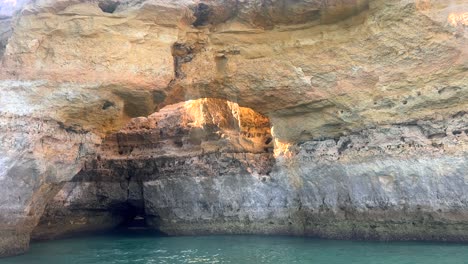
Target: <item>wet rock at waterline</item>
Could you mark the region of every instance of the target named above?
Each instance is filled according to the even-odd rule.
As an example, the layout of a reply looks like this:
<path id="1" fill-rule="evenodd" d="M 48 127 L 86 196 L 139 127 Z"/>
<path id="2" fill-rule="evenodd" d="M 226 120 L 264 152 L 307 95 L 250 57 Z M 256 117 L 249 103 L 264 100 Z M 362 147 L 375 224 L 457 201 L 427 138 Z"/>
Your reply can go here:
<path id="1" fill-rule="evenodd" d="M 0 186 L 0 255 L 18 254 L 26 251 L 30 239 L 45 239 L 110 229 L 142 217 L 149 227 L 170 234 L 231 234 L 246 233 L 312 235 L 335 238 L 447 240 L 467 241 L 467 175 L 468 143 L 467 5 L 461 1 L 424 0 L 402 1 L 229 1 L 156 0 L 138 1 L 40 1 L 0 8 Z"/>

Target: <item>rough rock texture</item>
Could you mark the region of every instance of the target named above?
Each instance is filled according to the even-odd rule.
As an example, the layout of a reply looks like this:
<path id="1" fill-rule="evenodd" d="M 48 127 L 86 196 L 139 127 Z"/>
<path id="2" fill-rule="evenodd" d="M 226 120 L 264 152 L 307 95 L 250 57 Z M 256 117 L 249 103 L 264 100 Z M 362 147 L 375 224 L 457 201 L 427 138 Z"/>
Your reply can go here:
<path id="1" fill-rule="evenodd" d="M 216 181 L 220 177 L 234 183 L 243 177 L 247 181 L 253 179 L 257 182 L 265 181 L 274 166 L 273 145 L 268 119 L 250 109 L 239 107 L 237 104 L 218 99 L 199 99 L 165 107 L 147 118 L 136 118 L 120 131 L 107 137 L 97 154 L 97 158 L 85 164 L 81 172 L 70 182 L 65 184 L 48 205 L 39 224 L 34 231 L 33 238 L 40 239 L 48 239 L 86 231 L 111 229 L 136 216 L 144 216 L 150 224 L 164 232 L 173 234 L 180 232 L 166 225 L 177 215 L 183 213 L 188 220 L 198 219 L 202 212 L 196 213 L 201 208 L 206 209 L 212 206 L 210 200 L 219 198 L 215 194 L 211 197 L 193 199 L 193 195 L 205 195 L 202 190 L 197 190 L 192 181 Z M 188 195 L 180 201 L 169 196 L 187 193 Z M 248 181 L 239 187 L 248 187 Z M 230 199 L 227 195 L 224 199 Z"/>
<path id="2" fill-rule="evenodd" d="M 32 229 L 39 239 L 70 233 L 109 228 L 123 221 L 131 210 L 142 210 L 150 225 L 172 234 L 221 233 L 275 233 L 315 235 L 342 238 L 467 240 L 466 203 L 468 76 L 467 44 L 468 4 L 462 0 L 372 0 L 327 1 L 321 0 L 282 1 L 186 0 L 125 0 L 119 1 L 37 0 L 28 4 L 14 17 L 0 20 L 12 26 L 1 27 L 0 44 L 8 42 L 1 58 L 0 84 L 0 184 L 5 190 L 0 193 L 0 255 L 20 253 L 26 249 Z M 253 116 L 260 114 L 266 117 L 235 126 L 237 103 Z M 254 129 L 255 133 L 244 133 L 243 126 Z M 140 196 L 131 197 L 133 187 Z"/>
<path id="3" fill-rule="evenodd" d="M 77 161 L 87 156 L 91 156 L 94 146 L 93 142 L 99 142 L 99 138 L 89 133 L 63 130 L 63 124 L 53 120 L 5 114 L 0 119 L 0 151 L 2 155 L 0 159 L 0 180 L 2 188 L 0 203 L 0 228 L 2 235 L 0 241 L 0 253 L 7 254 L 24 251 L 28 244 L 29 234 L 36 225 L 43 212 L 44 206 L 55 194 L 59 190 L 56 183 L 72 177 L 79 172 L 81 165 Z M 3 234 L 11 234 L 20 238 L 18 243 L 12 243 L 10 238 L 3 239 Z"/>
<path id="4" fill-rule="evenodd" d="M 119 193 L 121 203 L 129 203 L 145 217 L 149 225 L 168 234 L 283 234 L 310 235 L 335 238 L 374 239 L 410 239 L 466 241 L 468 237 L 466 184 L 468 130 L 468 114 L 459 112 L 448 124 L 436 120 L 371 128 L 347 136 L 305 142 L 287 149 L 283 155 L 275 157 L 268 149 L 232 153 L 232 148 L 217 149 L 225 144 L 218 133 L 205 134 L 193 143 L 194 126 L 189 131 L 181 119 L 181 104 L 163 109 L 147 119 L 136 119 L 124 130 L 109 138 L 98 159 L 85 167 L 87 177 L 79 176 L 81 185 L 76 185 L 72 191 L 68 186 L 62 190 L 82 195 L 66 195 L 67 199 L 78 204 L 80 210 L 90 210 L 77 225 L 81 227 L 93 227 L 97 218 L 93 210 L 107 206 L 107 201 Z M 42 222 L 54 222 L 58 214 L 71 205 L 66 203 L 58 205 L 54 202 Z M 123 187 L 112 193 L 106 190 L 108 180 L 124 183 Z M 203 107 L 210 115 L 220 117 L 225 107 Z M 68 235 L 70 231 L 63 228 L 49 228 L 55 234 L 45 238 Z M 101 197 L 105 202 L 95 207 L 95 201 L 88 205 L 90 197 Z M 57 225 L 75 218 L 77 214 L 69 211 L 65 221 L 56 221 Z M 269 133 L 260 133 L 259 143 L 270 140 Z M 86 190 L 91 179 L 99 190 Z M 110 219 L 120 219 L 112 216 L 114 206 L 108 206 Z M 214 102 L 225 104 L 220 100 L 202 100 L 203 104 Z M 219 126 L 204 124 L 212 130 L 218 131 Z M 63 193 L 54 199 L 63 202 Z M 187 103 L 193 106 L 201 101 Z M 39 225 L 38 230 L 48 229 Z M 232 133 L 229 139 L 237 139 Z M 200 131 L 211 131 L 206 128 Z"/>

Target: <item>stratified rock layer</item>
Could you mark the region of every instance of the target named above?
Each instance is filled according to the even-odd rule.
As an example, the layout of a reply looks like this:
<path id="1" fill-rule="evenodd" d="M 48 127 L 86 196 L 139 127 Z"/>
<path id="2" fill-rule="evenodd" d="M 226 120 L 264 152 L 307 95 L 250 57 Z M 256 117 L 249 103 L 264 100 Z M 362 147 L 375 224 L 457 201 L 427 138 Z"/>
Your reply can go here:
<path id="1" fill-rule="evenodd" d="M 464 241 L 468 238 L 466 226 L 468 186 L 465 181 L 467 165 L 467 114 L 462 112 L 453 117 L 449 123 L 433 120 L 371 128 L 338 138 L 309 141 L 285 148 L 275 155 L 269 151 L 268 145 L 260 147 L 271 139 L 264 119 L 260 117 L 251 120 L 261 121 L 259 126 L 239 129 L 237 121 L 233 122 L 232 109 L 224 106 L 233 105 L 220 100 L 211 99 L 191 102 L 165 108 L 146 119 L 136 119 L 124 130 L 110 137 L 96 160 L 86 166 L 72 189 L 68 186 L 62 190 L 81 195 L 58 195 L 41 222 L 63 223 L 56 220 L 61 211 L 74 207 L 86 213 L 81 222 L 73 221 L 79 214 L 69 211 L 64 222 L 73 222 L 81 228 L 93 228 L 98 217 L 94 211 L 98 207 L 109 213 L 109 219 L 123 219 L 115 216 L 114 207 L 107 204 L 109 199 L 138 209 L 140 215 L 144 216 L 149 226 L 171 235 L 216 234 L 284 234 L 307 235 L 343 239 L 381 239 Z M 253 141 L 260 143 L 256 149 L 242 149 L 227 143 L 238 142 L 238 135 L 253 135 Z M 69 235 L 69 230 L 62 228 L 48 228 L 55 233 L 49 237 Z M 221 130 L 219 125 L 229 120 L 235 130 Z M 90 198 L 101 197 L 102 203 L 89 202 Z M 194 140 L 195 131 L 205 131 Z M 108 183 L 118 188 L 108 192 Z M 63 196 L 68 201 L 57 205 L 55 200 L 63 202 Z M 105 230 L 107 222 L 99 227 Z M 49 227 L 39 226 L 39 231 Z M 113 199 L 117 193 L 121 199 Z M 198 130 L 196 124 L 205 128 Z M 211 117 L 218 120 L 213 124 Z"/>
<path id="2" fill-rule="evenodd" d="M 160 111 L 146 118 L 136 118 L 120 131 L 107 137 L 97 154 L 97 158 L 86 163 L 81 172 L 70 182 L 65 184 L 49 204 L 39 224 L 34 231 L 33 239 L 46 239 L 70 235 L 82 232 L 111 229 L 137 216 L 144 216 L 148 223 L 158 230 L 168 233 L 175 234 L 180 232 L 167 225 L 180 214 L 189 221 L 200 218 L 206 212 L 200 211 L 212 207 L 212 202 L 217 199 L 219 194 L 205 194 L 206 188 L 211 188 L 209 182 L 204 190 L 196 187 L 198 182 L 225 180 L 228 182 L 247 181 L 238 188 L 248 187 L 253 178 L 256 182 L 266 181 L 273 167 L 273 143 L 268 119 L 250 109 L 241 107 L 234 103 L 218 99 L 199 99 L 165 107 Z M 182 200 L 170 198 L 172 195 L 180 196 Z M 230 196 L 225 196 L 226 202 L 230 204 Z M 224 212 L 217 210 L 222 218 Z"/>
<path id="3" fill-rule="evenodd" d="M 339 238 L 467 240 L 466 203 L 468 76 L 467 44 L 468 6 L 465 1 L 419 0 L 330 1 L 316 0 L 291 1 L 177 0 L 116 1 L 38 0 L 28 4 L 12 18 L 8 17 L 21 5 L 1 9 L 0 54 L 0 185 L 5 187 L 0 195 L 0 256 L 25 252 L 30 236 L 40 239 L 111 228 L 127 220 L 129 216 L 144 215 L 150 225 L 170 234 L 240 233 L 300 234 Z"/>

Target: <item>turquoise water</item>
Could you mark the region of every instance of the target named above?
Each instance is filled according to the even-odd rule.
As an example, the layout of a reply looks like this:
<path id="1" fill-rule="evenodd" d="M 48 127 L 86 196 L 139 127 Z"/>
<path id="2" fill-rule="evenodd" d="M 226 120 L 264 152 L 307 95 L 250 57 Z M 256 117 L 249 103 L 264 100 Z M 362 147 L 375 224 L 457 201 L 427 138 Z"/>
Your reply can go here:
<path id="1" fill-rule="evenodd" d="M 468 263 L 468 245 L 460 244 L 427 243 L 411 242 L 393 242 L 389 243 L 375 242 L 337 241 L 290 237 L 236 236 L 184 237 L 158 237 L 145 235 L 114 234 L 36 243 L 32 244 L 30 252 L 25 255 L 11 258 L 0 259 L 0 264 L 71 264 L 78 263 L 82 264 L 147 263 L 231 263 L 246 264 L 269 263 L 304 263 L 343 264 L 358 263 L 387 264 L 413 264 L 418 263 L 431 264 Z"/>

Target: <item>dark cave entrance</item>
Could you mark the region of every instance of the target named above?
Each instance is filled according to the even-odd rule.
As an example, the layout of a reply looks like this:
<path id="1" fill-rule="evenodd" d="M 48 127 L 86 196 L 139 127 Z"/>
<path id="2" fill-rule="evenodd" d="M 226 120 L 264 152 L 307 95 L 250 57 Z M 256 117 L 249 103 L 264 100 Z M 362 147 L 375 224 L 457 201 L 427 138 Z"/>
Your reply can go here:
<path id="1" fill-rule="evenodd" d="M 219 177 L 226 171 L 222 166 L 233 166 L 236 173 L 252 173 L 257 180 L 265 183 L 275 161 L 273 154 L 274 143 L 269 118 L 251 109 L 223 99 L 203 98 L 170 105 L 147 117 L 134 118 L 121 130 L 106 137 L 96 153 L 94 159 L 86 160 L 82 169 L 71 181 L 63 183 L 55 197 L 47 201 L 46 208 L 32 234 L 32 240 L 45 240 L 87 234 L 93 234 L 118 230 L 127 232 L 140 231 L 162 235 L 161 227 L 180 216 L 181 212 L 175 212 L 178 196 L 184 197 L 184 191 L 177 191 L 179 186 L 165 185 L 160 180 L 175 179 L 201 174 L 193 170 L 199 169 L 204 173 L 211 173 L 203 169 L 209 167 L 217 171 L 208 177 Z M 190 161 L 193 154 L 203 163 L 192 168 Z M 256 155 L 257 159 L 246 161 L 241 154 Z M 200 200 L 196 204 L 208 204 L 208 201 Z M 229 155 L 218 160 L 224 154 Z M 203 211 L 210 206 L 204 206 Z"/>
<path id="2" fill-rule="evenodd" d="M 149 216 L 145 211 L 142 182 L 140 182 L 133 173 L 137 170 L 131 166 L 127 168 L 124 162 L 117 164 L 97 158 L 85 163 L 84 168 L 69 182 L 61 184 L 60 190 L 53 199 L 49 200 L 38 224 L 34 229 L 31 235 L 32 241 L 38 241 L 88 235 L 119 232 L 130 233 L 132 232 L 163 235 L 153 220 L 151 227 L 148 223 L 149 219 L 157 219 L 157 216 Z M 101 168 L 113 166 L 118 167 L 111 173 Z"/>
<path id="3" fill-rule="evenodd" d="M 119 215 L 122 216 L 122 221 L 115 229 L 119 231 L 138 231 L 142 230 L 147 231 L 151 231 L 154 233 L 159 233 L 159 230 L 150 227 L 148 223 L 148 218 L 145 211 L 144 206 L 143 200 L 139 201 L 127 201 L 123 210 L 119 212 Z"/>

